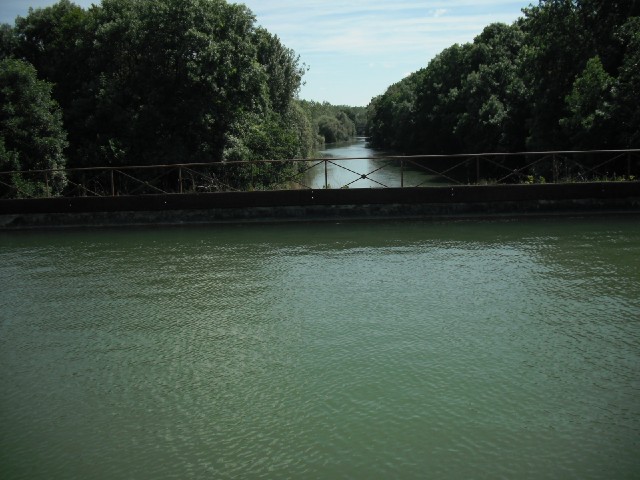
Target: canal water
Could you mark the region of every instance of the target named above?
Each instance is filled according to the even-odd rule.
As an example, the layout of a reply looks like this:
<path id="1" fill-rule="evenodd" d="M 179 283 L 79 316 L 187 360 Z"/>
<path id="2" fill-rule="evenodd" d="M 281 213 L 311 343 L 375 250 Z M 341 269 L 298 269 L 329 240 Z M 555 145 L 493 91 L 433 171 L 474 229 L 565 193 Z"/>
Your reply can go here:
<path id="1" fill-rule="evenodd" d="M 632 479 L 640 474 L 640 222 L 635 218 L 426 223 L 414 222 L 221 226 L 205 228 L 0 233 L 0 475 L 1 479 L 324 478 Z"/>
<path id="2" fill-rule="evenodd" d="M 325 149 L 319 152 L 320 157 L 330 159 L 330 162 L 310 162 L 311 167 L 305 174 L 305 185 L 314 189 L 331 188 L 335 189 L 346 188 L 397 188 L 403 186 L 408 187 L 423 186 L 427 184 L 437 182 L 438 178 L 405 162 L 405 166 L 401 167 L 400 161 L 385 158 L 386 152 L 372 148 L 368 144 L 365 137 L 358 137 L 351 141 L 327 145 Z"/>

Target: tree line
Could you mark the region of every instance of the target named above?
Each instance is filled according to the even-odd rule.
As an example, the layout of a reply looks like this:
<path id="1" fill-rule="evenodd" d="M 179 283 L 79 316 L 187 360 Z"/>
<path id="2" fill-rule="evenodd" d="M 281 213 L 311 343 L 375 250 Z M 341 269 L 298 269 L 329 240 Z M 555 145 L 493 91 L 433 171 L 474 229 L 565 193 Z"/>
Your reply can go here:
<path id="1" fill-rule="evenodd" d="M 0 25 L 0 171 L 132 165 L 149 165 L 221 161 L 308 158 L 325 142 L 339 141 L 355 134 L 356 115 L 347 108 L 301 101 L 297 97 L 307 67 L 277 37 L 256 24 L 256 18 L 246 6 L 219 0 L 104 0 L 86 10 L 67 0 L 61 0 L 48 8 L 30 9 L 26 17 L 17 17 L 14 25 Z M 14 175 L 13 182 L 25 192 L 37 195 L 43 184 L 29 184 L 22 175 Z M 49 179 L 54 193 L 62 192 L 67 181 L 61 172 Z M 266 184 L 271 166 L 263 165 Z"/>
<path id="2" fill-rule="evenodd" d="M 388 88 L 384 94 L 373 99 L 368 107 L 368 132 L 373 146 L 409 153 L 437 154 L 592 149 L 640 148 L 640 2 L 633 0 L 541 0 L 538 5 L 523 9 L 523 16 L 511 25 L 498 23 L 489 25 L 470 43 L 451 46 L 440 53 L 423 68 Z"/>

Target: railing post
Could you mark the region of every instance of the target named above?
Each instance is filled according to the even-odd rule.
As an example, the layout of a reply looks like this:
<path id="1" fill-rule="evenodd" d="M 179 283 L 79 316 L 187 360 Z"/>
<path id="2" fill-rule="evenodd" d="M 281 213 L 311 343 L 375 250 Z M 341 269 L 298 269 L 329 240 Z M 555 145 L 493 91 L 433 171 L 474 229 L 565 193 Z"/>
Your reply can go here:
<path id="1" fill-rule="evenodd" d="M 554 185 L 558 181 L 557 174 L 557 170 L 556 155 L 554 154 L 552 154 L 552 171 L 553 181 Z"/>
<path id="2" fill-rule="evenodd" d="M 50 192 L 49 179 L 48 172 L 45 172 L 45 189 L 46 197 L 50 197 Z"/>
<path id="3" fill-rule="evenodd" d="M 183 168 L 179 167 L 179 193 L 183 194 L 183 184 L 182 173 L 182 169 Z"/>
<path id="4" fill-rule="evenodd" d="M 480 182 L 480 157 L 476 158 L 476 184 L 477 186 Z"/>
<path id="5" fill-rule="evenodd" d="M 114 175 L 114 171 L 112 168 L 110 171 L 111 195 L 111 196 L 115 196 L 115 186 Z"/>
<path id="6" fill-rule="evenodd" d="M 327 161 L 325 158 L 324 163 L 324 169 L 325 183 L 325 187 L 324 185 L 325 190 L 328 189 L 328 178 L 327 165 Z"/>
<path id="7" fill-rule="evenodd" d="M 404 160 L 401 160 L 401 180 L 401 188 L 404 188 Z"/>

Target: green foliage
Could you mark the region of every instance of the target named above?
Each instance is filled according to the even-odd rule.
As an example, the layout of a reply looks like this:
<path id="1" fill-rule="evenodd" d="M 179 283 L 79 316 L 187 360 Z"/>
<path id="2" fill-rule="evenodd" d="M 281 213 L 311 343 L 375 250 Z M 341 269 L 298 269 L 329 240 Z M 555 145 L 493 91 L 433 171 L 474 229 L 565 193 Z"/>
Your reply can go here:
<path id="1" fill-rule="evenodd" d="M 255 25 L 255 17 L 246 6 L 219 0 L 106 0 L 86 10 L 66 0 L 61 0 L 49 7 L 30 10 L 25 18 L 17 17 L 14 29 L 4 25 L 0 31 L 0 58 L 13 57 L 22 58 L 34 65 L 40 77 L 54 85 L 53 96 L 63 108 L 65 128 L 69 131 L 69 164 L 74 167 L 222 161 L 240 157 L 244 160 L 275 159 L 310 155 L 315 139 L 309 118 L 297 104 L 296 96 L 306 69 L 292 50 L 285 47 L 276 36 Z"/>
<path id="2" fill-rule="evenodd" d="M 294 125 L 288 124 L 279 116 L 273 113 L 266 120 L 256 115 L 248 115 L 234 127 L 235 135 L 231 135 L 228 147 L 225 151 L 225 159 L 234 161 L 253 160 L 291 159 L 297 157 L 299 152 L 298 135 Z"/>
<path id="3" fill-rule="evenodd" d="M 76 145 L 86 142 L 92 132 L 85 131 L 84 124 L 91 114 L 87 108 L 91 96 L 87 91 L 87 83 L 91 82 L 90 57 L 93 41 L 93 25 L 90 21 L 90 16 L 86 11 L 67 0 L 62 0 L 48 8 L 40 9 L 30 9 L 27 17 L 17 17 L 14 28 L 15 44 L 13 51 L 16 57 L 24 59 L 34 65 L 39 77 L 53 84 L 52 96 L 62 108 L 64 125 L 67 131 L 71 147 L 67 152 L 70 165 L 76 165 Z M 85 148 L 89 151 L 94 150 L 95 145 L 91 144 Z"/>
<path id="4" fill-rule="evenodd" d="M 355 136 L 355 125 L 344 112 L 340 112 L 335 116 L 323 115 L 317 119 L 318 132 L 324 139 L 325 143 L 333 143 L 346 141 Z"/>
<path id="5" fill-rule="evenodd" d="M 267 75 L 257 60 L 257 48 L 252 40 L 254 33 L 254 17 L 245 7 L 212 0 L 170 0 L 154 1 L 103 0 L 101 9 L 96 12 L 98 27 L 95 42 L 97 93 L 96 115 L 92 126 L 101 142 L 99 146 L 105 157 L 97 159 L 101 163 L 129 162 L 133 159 L 141 164 L 220 160 L 231 128 L 246 112 L 258 114 L 267 109 Z M 123 154 L 119 156 L 109 156 L 109 145 L 115 141 Z"/>
<path id="6" fill-rule="evenodd" d="M 23 61 L 14 59 L 5 59 L 0 61 L 0 170 L 9 170 L 22 171 L 63 168 L 66 164 L 63 151 L 67 144 L 65 132 L 62 125 L 61 113 L 57 104 L 51 97 L 51 84 L 37 79 L 35 67 Z M 30 182 L 20 174 L 14 174 L 12 183 L 30 196 L 36 196 L 45 193 L 44 184 Z M 65 185 L 65 177 L 61 173 L 57 173 L 50 178 L 52 194 L 60 193 Z M 4 188 L 1 194 L 10 195 L 12 190 Z"/>
<path id="7" fill-rule="evenodd" d="M 611 110 L 613 79 L 604 69 L 600 58 L 596 56 L 589 60 L 583 72 L 575 79 L 572 90 L 566 97 L 566 101 L 570 113 L 568 117 L 560 119 L 560 125 L 564 127 L 572 141 L 572 145 L 580 149 L 601 148 L 608 146 L 602 142 L 602 133 L 605 129 L 611 133 Z"/>
<path id="8" fill-rule="evenodd" d="M 471 44 L 455 45 L 445 50 L 431 61 L 428 66 L 390 87 L 384 95 L 373 100 L 369 108 L 369 126 L 373 144 L 381 147 L 412 152 L 451 153 L 478 151 L 503 151 L 520 148 L 522 141 L 521 127 L 525 102 L 525 89 L 522 81 L 518 76 L 517 56 L 523 42 L 523 31 L 516 25 L 491 24 Z"/>
<path id="9" fill-rule="evenodd" d="M 637 105 L 640 98 L 640 15 L 629 19 L 615 31 L 615 39 L 622 52 L 622 57 L 618 70 L 618 75 L 615 80 L 613 90 L 612 121 L 616 125 L 617 133 L 616 145 L 629 148 L 640 148 L 640 110 Z"/>
<path id="10" fill-rule="evenodd" d="M 389 87 L 386 93 L 373 99 L 367 108 L 368 122 L 368 131 L 373 145 L 382 148 L 387 148 L 400 151 L 415 142 L 414 136 L 416 132 L 414 113 L 414 106 L 416 99 L 416 87 L 422 80 L 425 70 L 421 70 L 410 75 L 401 81 Z"/>
<path id="11" fill-rule="evenodd" d="M 326 102 L 318 102 L 301 100 L 299 104 L 302 109 L 310 120 L 315 125 L 316 137 L 315 145 L 318 149 L 323 143 L 332 143 L 346 141 L 354 137 L 358 134 L 364 134 L 366 129 L 366 107 L 335 106 Z"/>
<path id="12" fill-rule="evenodd" d="M 566 137 L 558 127 L 559 120 L 568 114 L 565 98 L 571 89 L 575 78 L 584 68 L 587 60 L 593 56 L 593 40 L 579 23 L 579 16 L 572 0 L 540 1 L 540 6 L 524 9 L 526 19 L 521 23 L 526 35 L 526 43 L 521 53 L 523 64 L 522 75 L 531 92 L 531 111 L 529 117 L 529 130 L 527 138 L 527 148 L 532 150 L 561 149 L 571 147 Z"/>
<path id="13" fill-rule="evenodd" d="M 597 0 L 541 0 L 537 5 L 523 9 L 524 16 L 512 25 L 494 24 L 487 26 L 472 43 L 451 46 L 440 53 L 424 68 L 388 88 L 384 94 L 373 99 L 368 108 L 368 127 L 373 145 L 411 153 L 431 153 L 500 152 L 534 150 L 637 147 L 640 143 L 640 111 L 637 107 L 640 90 L 640 3 L 614 0 L 608 3 Z"/>
<path id="14" fill-rule="evenodd" d="M 295 55 L 294 51 L 282 45 L 278 37 L 271 34 L 263 28 L 257 28 L 255 34 L 255 42 L 257 46 L 257 57 L 260 64 L 267 71 L 269 98 L 271 108 L 280 113 L 284 113 L 288 111 L 291 104 L 300 87 L 306 69 L 305 65 L 299 66 L 299 57 Z"/>
<path id="15" fill-rule="evenodd" d="M 15 54 L 16 49 L 18 44 L 18 40 L 15 33 L 13 29 L 10 25 L 6 24 L 0 24 L 0 60 L 7 58 L 12 58 Z"/>

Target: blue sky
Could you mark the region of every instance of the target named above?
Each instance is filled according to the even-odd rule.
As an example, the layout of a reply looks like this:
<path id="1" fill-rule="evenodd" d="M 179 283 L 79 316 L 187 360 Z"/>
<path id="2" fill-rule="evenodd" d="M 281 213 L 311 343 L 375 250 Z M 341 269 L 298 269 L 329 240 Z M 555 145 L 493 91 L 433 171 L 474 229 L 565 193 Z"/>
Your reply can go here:
<path id="1" fill-rule="evenodd" d="M 374 96 L 384 93 L 387 87 L 413 72 L 427 65 L 428 61 L 445 48 L 457 43 L 470 42 L 487 25 L 494 22 L 511 23 L 522 15 L 521 10 L 529 5 L 531 1 L 496 0 L 352 0 L 248 0 L 244 2 L 257 17 L 257 23 L 280 37 L 283 43 L 300 55 L 300 60 L 310 68 L 304 79 L 305 83 L 300 92 L 300 98 L 365 107 Z M 35 8 L 54 4 L 53 0 L 0 0 L 0 22 L 12 24 L 17 15 L 26 15 L 30 5 Z M 76 4 L 87 7 L 99 0 L 75 0 Z"/>

